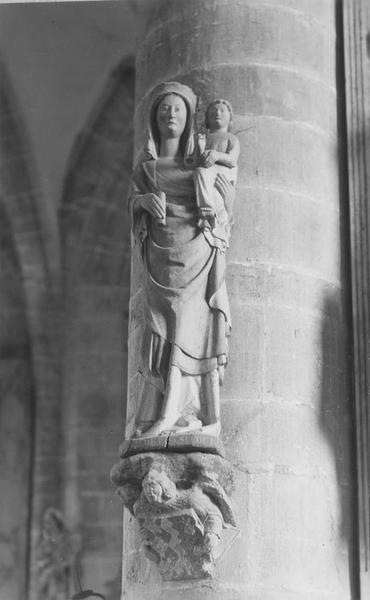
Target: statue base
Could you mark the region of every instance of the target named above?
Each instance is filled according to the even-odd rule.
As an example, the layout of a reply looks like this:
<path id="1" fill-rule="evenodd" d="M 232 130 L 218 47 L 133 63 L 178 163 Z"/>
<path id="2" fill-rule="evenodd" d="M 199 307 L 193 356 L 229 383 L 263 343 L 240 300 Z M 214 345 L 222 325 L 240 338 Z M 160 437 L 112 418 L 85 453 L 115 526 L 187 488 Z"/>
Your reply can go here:
<path id="1" fill-rule="evenodd" d="M 189 453 L 181 452 L 146 452 L 129 456 L 127 454 L 112 468 L 111 477 L 125 505 L 135 517 L 139 526 L 142 545 L 145 555 L 157 565 L 163 579 L 169 581 L 211 578 L 215 567 L 215 562 L 231 543 L 237 532 L 235 519 L 228 494 L 233 490 L 233 471 L 228 462 L 219 455 L 193 451 Z"/>
<path id="2" fill-rule="evenodd" d="M 195 452 L 201 452 L 219 455 L 225 458 L 225 453 L 223 445 L 218 437 L 200 432 L 189 432 L 187 433 L 172 433 L 164 435 L 133 438 L 121 444 L 119 454 L 121 458 L 137 454 L 149 452 L 177 452 L 182 453 Z"/>

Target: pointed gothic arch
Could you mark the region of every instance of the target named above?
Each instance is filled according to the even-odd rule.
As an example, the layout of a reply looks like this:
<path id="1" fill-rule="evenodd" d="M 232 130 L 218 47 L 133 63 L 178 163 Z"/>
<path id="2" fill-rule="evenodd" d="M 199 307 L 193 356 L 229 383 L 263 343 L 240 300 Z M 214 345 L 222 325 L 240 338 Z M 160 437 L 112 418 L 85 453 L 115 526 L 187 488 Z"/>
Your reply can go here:
<path id="1" fill-rule="evenodd" d="M 31 567 L 34 548 L 33 541 L 37 538 L 42 514 L 46 506 L 57 504 L 59 491 L 55 463 L 58 459 L 58 399 L 56 394 L 55 353 L 45 314 L 51 312 L 51 276 L 46 259 L 44 231 L 41 220 L 39 203 L 41 192 L 38 184 L 32 150 L 21 110 L 4 63 L 0 62 L 0 269 L 1 294 L 0 299 L 0 354 L 1 388 L 0 392 L 2 452 L 6 459 L 3 464 L 6 494 L 3 498 L 6 508 L 2 513 L 1 537 L 2 545 L 0 552 L 4 557 L 0 588 L 5 597 L 21 600 L 29 594 L 32 583 Z"/>
<path id="2" fill-rule="evenodd" d="M 108 474 L 122 436 L 126 390 L 127 351 L 124 340 L 127 335 L 130 265 L 130 241 L 126 196 L 131 167 L 133 143 L 134 74 L 133 60 L 125 59 L 110 74 L 101 97 L 85 124 L 73 148 L 65 180 L 61 210 L 62 252 L 64 303 L 64 416 L 66 457 L 65 461 L 66 519 L 79 536 L 81 547 L 80 561 L 83 583 L 117 597 L 120 592 L 121 521 L 122 513 L 119 501 L 115 497 L 108 479 Z"/>

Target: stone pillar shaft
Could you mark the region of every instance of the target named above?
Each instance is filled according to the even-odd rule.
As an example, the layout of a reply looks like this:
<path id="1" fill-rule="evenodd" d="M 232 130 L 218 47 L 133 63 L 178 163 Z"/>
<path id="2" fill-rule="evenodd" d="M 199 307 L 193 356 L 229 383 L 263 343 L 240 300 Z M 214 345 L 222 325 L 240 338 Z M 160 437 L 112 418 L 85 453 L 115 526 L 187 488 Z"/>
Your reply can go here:
<path id="1" fill-rule="evenodd" d="M 240 535 L 219 563 L 214 582 L 163 583 L 138 549 L 138 538 L 133 519 L 126 514 L 124 532 L 123 598 L 141 600 L 222 600 L 347 600 L 351 598 L 348 558 L 351 544 L 351 490 L 349 379 L 347 362 L 346 283 L 343 279 L 341 257 L 341 209 L 338 168 L 335 1 L 282 0 L 266 4 L 245 0 L 179 0 L 172 2 L 156 2 L 148 20 L 149 26 L 137 56 L 137 99 L 136 135 L 137 147 L 143 142 L 143 98 L 159 81 L 179 81 L 191 86 L 200 97 L 200 114 L 209 101 L 218 97 L 229 99 L 235 111 L 234 130 L 241 143 L 240 171 L 234 215 L 235 223 L 228 259 L 228 285 L 233 323 L 230 361 L 222 394 L 222 438 L 236 473 L 233 498 L 240 525 Z M 135 355 L 135 323 L 137 306 L 134 302 L 130 355 Z M 138 291 L 138 269 L 133 265 L 132 298 Z M 134 407 L 128 407 L 128 428 Z"/>

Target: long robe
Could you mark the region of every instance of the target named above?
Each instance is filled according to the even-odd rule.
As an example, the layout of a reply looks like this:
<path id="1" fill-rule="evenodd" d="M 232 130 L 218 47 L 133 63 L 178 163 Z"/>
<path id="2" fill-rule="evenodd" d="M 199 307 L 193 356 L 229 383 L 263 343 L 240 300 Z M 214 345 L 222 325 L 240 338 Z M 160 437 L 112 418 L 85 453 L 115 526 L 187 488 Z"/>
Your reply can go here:
<path id="1" fill-rule="evenodd" d="M 142 349 L 142 373 L 147 377 L 153 376 L 161 381 L 164 389 L 170 366 L 176 364 L 184 375 L 195 376 L 185 379 L 196 381 L 195 385 L 202 397 L 202 376 L 227 363 L 228 346 L 227 341 L 231 326 L 229 306 L 225 282 L 225 257 L 198 228 L 198 213 L 196 205 L 193 170 L 185 167 L 174 159 L 159 158 L 140 162 L 135 170 L 133 179 L 132 208 L 134 231 L 142 246 L 142 255 L 144 263 L 145 319 Z M 146 211 L 135 208 L 135 195 L 160 191 L 166 193 L 166 219 L 164 223 L 154 218 Z"/>

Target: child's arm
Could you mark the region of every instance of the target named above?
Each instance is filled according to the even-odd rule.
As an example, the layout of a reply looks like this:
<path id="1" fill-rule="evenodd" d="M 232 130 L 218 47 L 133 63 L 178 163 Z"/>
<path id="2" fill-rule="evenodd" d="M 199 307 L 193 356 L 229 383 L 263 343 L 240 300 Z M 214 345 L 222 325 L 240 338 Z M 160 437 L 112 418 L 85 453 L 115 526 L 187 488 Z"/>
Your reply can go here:
<path id="1" fill-rule="evenodd" d="M 236 136 L 230 135 L 228 142 L 228 148 L 226 153 L 217 151 L 217 156 L 216 163 L 223 165 L 230 168 L 236 167 L 240 152 L 240 145 L 239 141 Z"/>
<path id="2" fill-rule="evenodd" d="M 209 167 L 216 163 L 216 164 L 220 164 L 230 168 L 236 167 L 238 159 L 240 152 L 240 144 L 238 140 L 235 135 L 230 135 L 228 142 L 228 148 L 227 152 L 222 152 L 212 149 L 206 150 L 203 156 L 204 167 Z"/>

